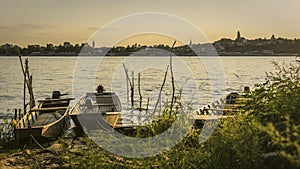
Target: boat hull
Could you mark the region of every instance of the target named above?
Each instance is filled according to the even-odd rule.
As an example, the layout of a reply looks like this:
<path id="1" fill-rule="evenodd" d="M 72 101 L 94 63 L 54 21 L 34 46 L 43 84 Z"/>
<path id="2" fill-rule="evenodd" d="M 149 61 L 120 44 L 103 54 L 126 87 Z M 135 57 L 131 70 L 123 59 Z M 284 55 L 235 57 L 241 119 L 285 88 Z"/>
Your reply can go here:
<path id="1" fill-rule="evenodd" d="M 51 104 L 46 104 L 47 106 L 43 106 L 43 102 L 36 106 L 24 115 L 18 122 L 15 127 L 16 139 L 20 140 L 33 137 L 36 138 L 56 138 L 62 135 L 65 130 L 70 126 L 70 118 L 68 114 L 69 110 L 69 101 L 66 105 L 66 101 L 62 101 L 60 106 L 59 101 L 55 100 L 53 106 L 49 106 Z M 49 99 L 47 102 L 50 103 Z"/>
<path id="2" fill-rule="evenodd" d="M 121 105 L 120 100 L 114 92 L 108 92 L 101 95 L 94 93 L 88 94 L 80 99 L 70 113 L 71 118 L 79 132 L 88 132 L 93 130 L 110 129 L 114 128 L 117 124 L 120 117 Z M 87 100 L 91 98 L 88 102 Z"/>

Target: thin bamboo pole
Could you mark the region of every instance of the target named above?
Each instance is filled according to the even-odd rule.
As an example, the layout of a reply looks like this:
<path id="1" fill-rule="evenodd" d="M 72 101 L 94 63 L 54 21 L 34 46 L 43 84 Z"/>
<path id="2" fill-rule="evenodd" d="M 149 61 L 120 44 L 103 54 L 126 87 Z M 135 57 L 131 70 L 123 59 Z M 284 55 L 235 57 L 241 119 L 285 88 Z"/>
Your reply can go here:
<path id="1" fill-rule="evenodd" d="M 140 73 L 138 73 L 138 90 L 140 98 L 139 103 L 139 107 L 141 111 L 142 105 L 142 97 L 140 85 Z"/>
<path id="2" fill-rule="evenodd" d="M 25 61 L 25 72 L 27 75 L 27 85 L 30 97 L 30 103 L 29 101 L 30 108 L 33 108 L 35 106 L 35 102 L 33 93 L 32 84 L 32 77 L 29 72 L 28 57 Z"/>
<path id="3" fill-rule="evenodd" d="M 17 114 L 17 109 L 14 109 L 14 120 L 17 120 L 18 119 Z"/>
<path id="4" fill-rule="evenodd" d="M 21 109 L 19 109 L 18 112 L 18 120 L 20 120 L 22 118 L 21 113 Z"/>
<path id="5" fill-rule="evenodd" d="M 24 113 L 26 110 L 26 76 L 25 71 L 23 65 L 22 59 L 20 55 L 19 54 L 19 59 L 20 61 L 23 74 L 24 79 L 23 84 L 23 101 Z"/>
<path id="6" fill-rule="evenodd" d="M 133 109 L 134 106 L 134 71 L 132 71 L 132 80 L 131 93 L 131 103 Z"/>
<path id="7" fill-rule="evenodd" d="M 123 66 L 126 76 L 126 80 L 128 84 L 128 81 L 130 86 L 131 92 L 133 87 L 133 86 L 131 82 L 128 74 L 128 70 L 123 62 Z M 127 88 L 127 99 L 129 103 L 129 95 L 128 86 Z"/>
<path id="8" fill-rule="evenodd" d="M 19 54 L 19 59 L 20 61 L 23 74 L 24 78 L 24 83 L 23 88 L 24 88 L 23 92 L 24 98 L 23 102 L 24 106 L 24 112 L 26 112 L 27 103 L 26 102 L 26 86 L 27 86 L 30 97 L 30 101 L 29 102 L 30 108 L 33 108 L 35 106 L 35 102 L 33 93 L 32 82 L 32 77 L 33 76 L 29 75 L 29 72 L 28 59 L 25 59 L 25 69 L 24 67 L 21 56 Z"/>
<path id="9" fill-rule="evenodd" d="M 148 113 L 149 107 L 149 98 L 148 96 L 147 100 L 146 113 Z"/>
<path id="10" fill-rule="evenodd" d="M 170 109 L 172 112 L 173 103 L 174 105 L 173 101 L 174 103 L 175 91 L 174 77 L 173 73 L 172 60 L 172 54 L 174 47 L 176 43 L 176 39 L 173 44 L 171 49 L 170 60 L 170 70 L 171 74 L 172 86 L 172 96 L 171 100 L 172 98 L 171 102 Z"/>
<path id="11" fill-rule="evenodd" d="M 129 101 L 129 80 L 126 75 L 126 83 L 127 97 L 127 104 Z M 128 70 L 127 69 L 125 70 L 126 74 L 128 74 Z"/>
<path id="12" fill-rule="evenodd" d="M 157 101 L 157 104 L 156 102 L 155 107 L 153 112 L 154 114 L 156 110 L 159 103 L 161 99 L 161 95 L 163 88 L 164 87 L 167 76 L 168 71 L 169 67 L 169 64 L 166 69 L 165 76 L 164 74 L 164 79 L 161 87 Z"/>

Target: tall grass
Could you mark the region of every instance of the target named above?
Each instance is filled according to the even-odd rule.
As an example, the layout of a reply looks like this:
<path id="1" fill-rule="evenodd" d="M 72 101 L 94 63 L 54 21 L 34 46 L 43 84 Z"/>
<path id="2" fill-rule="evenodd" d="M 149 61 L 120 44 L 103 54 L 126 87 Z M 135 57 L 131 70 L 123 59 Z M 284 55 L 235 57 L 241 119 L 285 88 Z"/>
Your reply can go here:
<path id="1" fill-rule="evenodd" d="M 274 76 L 267 75 L 266 82 L 258 85 L 248 96 L 252 99 L 247 101 L 244 113 L 237 115 L 233 118 L 223 119 L 211 137 L 205 142 L 200 144 L 198 140 L 201 128 L 193 127 L 186 136 L 174 147 L 161 154 L 154 156 L 140 159 L 120 157 L 114 154 L 109 153 L 98 147 L 91 142 L 87 142 L 88 146 L 83 152 L 79 154 L 69 153 L 70 168 L 80 168 L 84 167 L 91 168 L 97 168 L 101 167 L 110 168 L 209 168 L 213 169 L 224 168 L 284 168 L 288 167 L 295 168 L 299 167 L 299 144 L 299 122 L 298 118 L 299 108 L 299 67 L 292 65 L 288 67 L 281 67 L 276 63 L 277 72 L 272 73 Z M 137 137 L 152 137 L 162 132 L 171 127 L 174 121 L 178 118 L 178 114 L 183 112 L 177 111 L 168 112 L 167 107 L 164 113 L 151 124 L 137 131 Z M 263 155 L 271 151 L 279 151 L 281 156 L 275 156 L 275 160 Z"/>

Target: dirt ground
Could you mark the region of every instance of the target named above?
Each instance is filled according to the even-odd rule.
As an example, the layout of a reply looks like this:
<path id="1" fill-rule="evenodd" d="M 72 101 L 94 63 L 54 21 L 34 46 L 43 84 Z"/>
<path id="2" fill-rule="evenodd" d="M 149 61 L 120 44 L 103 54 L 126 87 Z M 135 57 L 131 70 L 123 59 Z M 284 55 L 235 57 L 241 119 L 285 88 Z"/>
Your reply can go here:
<path id="1" fill-rule="evenodd" d="M 75 153 L 83 150 L 87 148 L 85 142 L 85 138 L 75 137 L 73 138 L 67 138 L 61 139 L 54 141 L 42 143 L 37 143 L 33 141 L 29 143 L 22 145 L 16 142 L 12 142 L 5 146 L 0 147 L 0 169 L 4 169 L 39 168 L 68 168 L 68 156 L 64 155 L 66 151 Z"/>

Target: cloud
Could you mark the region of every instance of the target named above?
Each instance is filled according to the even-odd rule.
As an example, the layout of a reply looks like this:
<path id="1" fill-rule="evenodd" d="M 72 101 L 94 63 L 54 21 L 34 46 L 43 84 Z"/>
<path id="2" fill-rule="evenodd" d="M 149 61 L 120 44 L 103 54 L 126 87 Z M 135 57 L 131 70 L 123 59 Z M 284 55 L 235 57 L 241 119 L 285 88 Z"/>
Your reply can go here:
<path id="1" fill-rule="evenodd" d="M 23 23 L 18 25 L 15 27 L 19 27 L 33 29 L 43 29 L 51 27 L 50 25 L 46 24 L 39 24 L 27 23 Z"/>
<path id="2" fill-rule="evenodd" d="M 116 29 L 112 28 L 107 28 L 93 27 L 88 27 L 88 30 L 95 31 L 101 30 L 102 31 L 108 31 L 113 32 L 111 31 L 116 31 Z"/>
<path id="3" fill-rule="evenodd" d="M 26 23 L 22 23 L 17 25 L 16 24 L 15 28 L 20 29 L 20 28 L 22 29 L 37 30 L 45 29 L 51 27 L 50 25 L 46 24 L 40 24 Z"/>
<path id="4" fill-rule="evenodd" d="M 95 31 L 96 31 L 100 28 L 96 27 L 88 27 L 88 30 Z"/>
<path id="5" fill-rule="evenodd" d="M 17 24 L 12 26 L 8 26 L 0 25 L 0 30 L 7 31 L 21 31 L 19 32 L 26 31 L 37 31 L 46 29 L 51 27 L 51 25 L 45 24 L 41 24 L 25 23 L 20 23 L 22 24 Z"/>
<path id="6" fill-rule="evenodd" d="M 7 30 L 11 28 L 12 27 L 6 26 L 1 26 L 0 24 L 0 30 Z"/>

